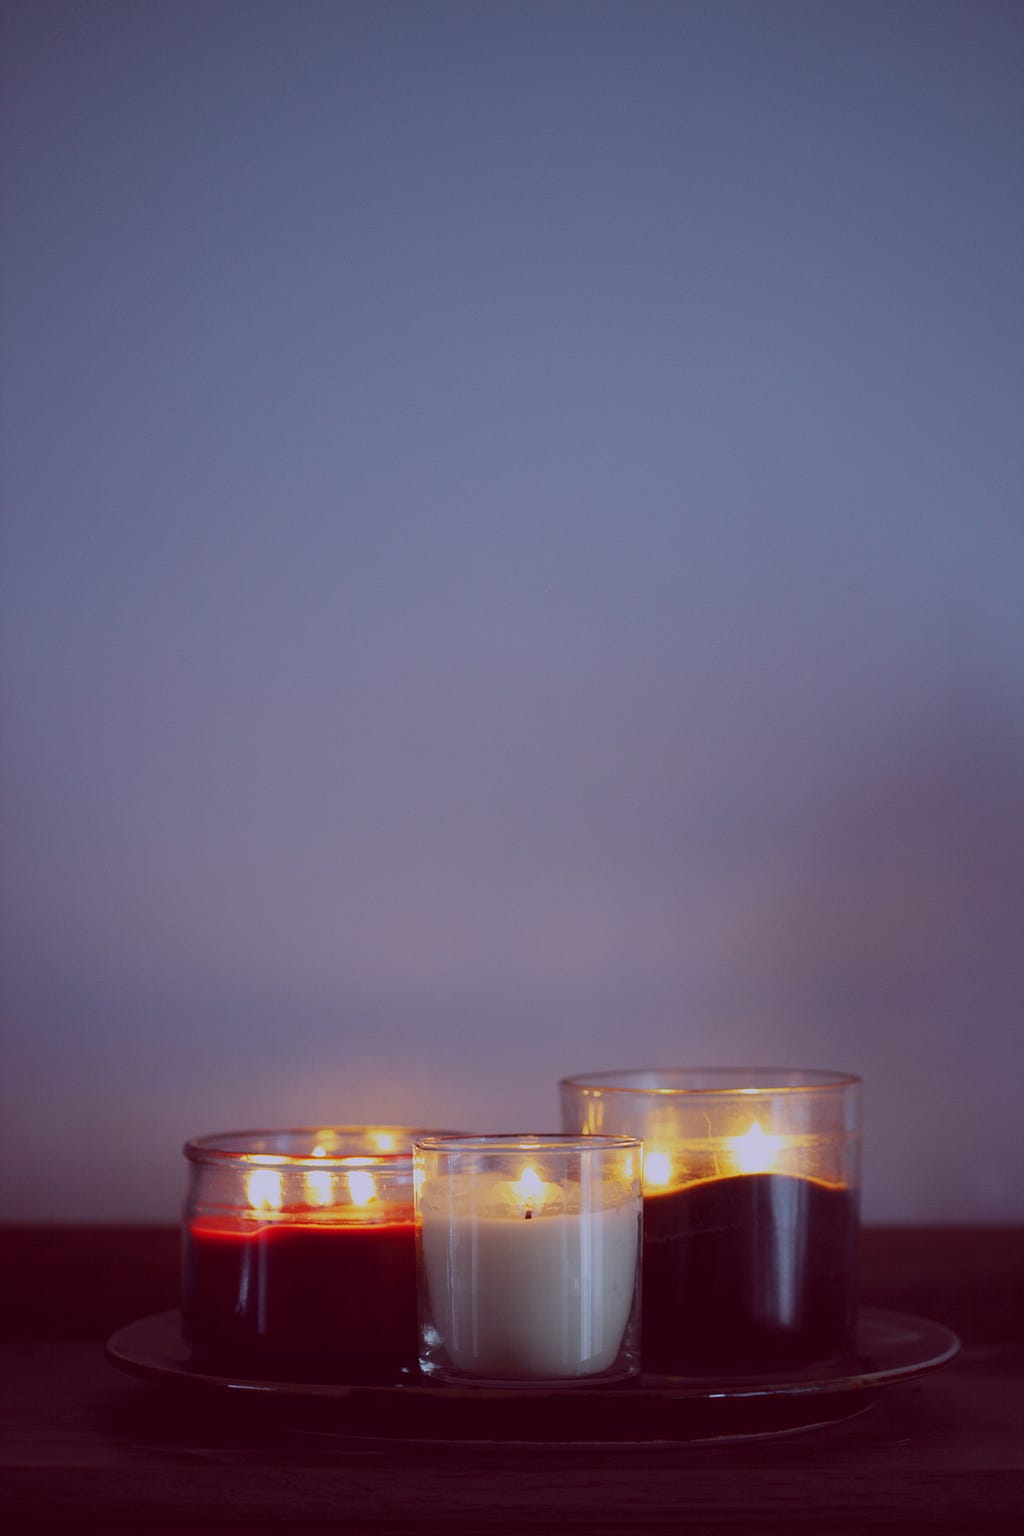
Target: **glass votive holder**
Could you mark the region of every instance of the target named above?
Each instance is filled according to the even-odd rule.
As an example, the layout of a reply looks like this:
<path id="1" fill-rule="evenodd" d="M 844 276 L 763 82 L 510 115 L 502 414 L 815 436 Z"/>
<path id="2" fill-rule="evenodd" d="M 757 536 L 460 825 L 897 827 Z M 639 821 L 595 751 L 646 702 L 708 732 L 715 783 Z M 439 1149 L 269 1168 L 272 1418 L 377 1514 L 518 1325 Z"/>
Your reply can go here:
<path id="1" fill-rule="evenodd" d="M 639 1274 L 642 1213 L 642 1143 L 633 1136 L 598 1137 L 507 1135 L 422 1138 L 414 1147 L 419 1254 L 420 1368 L 428 1377 L 466 1384 L 505 1386 L 588 1384 L 625 1379 L 639 1371 Z"/>
<path id="2" fill-rule="evenodd" d="M 755 1375 L 821 1365 L 845 1366 L 855 1360 L 856 1274 L 859 1213 L 860 1080 L 853 1076 L 830 1072 L 729 1068 L 624 1071 L 573 1076 L 561 1082 L 563 1127 L 569 1132 L 601 1135 L 627 1133 L 644 1138 L 643 1364 L 645 1371 L 687 1375 Z"/>
<path id="3" fill-rule="evenodd" d="M 185 1144 L 189 1175 L 183 1219 L 182 1269 L 183 1327 L 197 1363 L 210 1370 L 268 1380 L 390 1382 L 417 1358 L 416 1298 L 412 1142 L 422 1131 L 400 1126 L 344 1126 L 236 1132 L 197 1138 Z"/>

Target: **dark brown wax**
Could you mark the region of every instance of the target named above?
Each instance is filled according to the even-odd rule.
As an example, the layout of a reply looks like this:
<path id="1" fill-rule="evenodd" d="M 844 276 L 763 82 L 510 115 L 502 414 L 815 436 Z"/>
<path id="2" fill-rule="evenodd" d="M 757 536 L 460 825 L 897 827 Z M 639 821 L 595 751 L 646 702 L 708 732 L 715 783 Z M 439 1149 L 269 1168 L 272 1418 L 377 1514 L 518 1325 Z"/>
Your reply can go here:
<path id="1" fill-rule="evenodd" d="M 763 1173 L 702 1180 L 672 1191 L 644 1195 L 642 1359 L 644 1370 L 678 1374 L 754 1374 L 851 1359 L 855 1320 L 855 1272 L 858 1223 L 855 1198 L 847 1188 L 785 1174 Z"/>
<path id="2" fill-rule="evenodd" d="M 199 1218 L 185 1226 L 183 1258 L 183 1309 L 185 1330 L 198 1364 L 224 1372 L 277 1380 L 393 1382 L 402 1368 L 415 1362 L 417 1351 L 415 1260 L 415 1229 L 411 1210 L 392 1221 L 373 1224 L 316 1219 L 264 1225 L 246 1218 Z"/>

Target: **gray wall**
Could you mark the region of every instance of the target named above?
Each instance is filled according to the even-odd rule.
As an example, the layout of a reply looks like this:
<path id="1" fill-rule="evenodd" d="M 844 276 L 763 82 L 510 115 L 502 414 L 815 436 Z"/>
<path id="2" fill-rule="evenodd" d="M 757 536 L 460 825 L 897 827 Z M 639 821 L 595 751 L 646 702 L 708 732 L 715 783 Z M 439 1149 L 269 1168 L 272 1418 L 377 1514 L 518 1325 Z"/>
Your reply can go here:
<path id="1" fill-rule="evenodd" d="M 5 7 L 2 686 L 5 833 L 1 1215 L 27 1219 L 173 1216 L 185 1135 L 242 1125 L 397 1119 L 495 1129 L 553 1127 L 561 1072 L 633 1064 L 779 1064 L 854 1069 L 867 1079 L 866 1214 L 881 1219 L 1020 1219 L 1024 824 L 1023 436 L 1024 12 L 1018 4 L 632 4 L 32 3 Z"/>

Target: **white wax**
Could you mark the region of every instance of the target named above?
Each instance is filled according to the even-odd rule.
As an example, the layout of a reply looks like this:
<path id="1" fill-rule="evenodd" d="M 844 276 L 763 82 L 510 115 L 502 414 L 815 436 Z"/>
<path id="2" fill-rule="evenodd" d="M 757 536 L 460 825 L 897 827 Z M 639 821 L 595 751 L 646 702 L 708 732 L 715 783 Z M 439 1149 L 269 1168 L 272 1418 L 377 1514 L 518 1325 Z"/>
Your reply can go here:
<path id="1" fill-rule="evenodd" d="M 612 1368 L 619 1354 L 632 1305 L 638 1255 L 638 1218 L 636 1204 L 629 1201 L 603 1209 L 580 1213 L 474 1216 L 422 1208 L 422 1255 L 430 1321 L 440 1337 L 451 1365 L 462 1373 L 495 1380 L 560 1380 L 594 1375 Z"/>

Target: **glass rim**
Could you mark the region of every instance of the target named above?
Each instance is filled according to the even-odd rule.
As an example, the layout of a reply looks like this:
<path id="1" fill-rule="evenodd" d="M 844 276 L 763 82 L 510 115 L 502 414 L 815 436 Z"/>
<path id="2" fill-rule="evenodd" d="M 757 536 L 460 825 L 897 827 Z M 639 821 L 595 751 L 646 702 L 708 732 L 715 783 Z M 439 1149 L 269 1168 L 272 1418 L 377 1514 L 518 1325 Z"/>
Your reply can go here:
<path id="1" fill-rule="evenodd" d="M 859 1086 L 863 1081 L 858 1075 L 844 1072 L 809 1069 L 763 1067 L 751 1068 L 725 1067 L 659 1068 L 621 1069 L 602 1072 L 579 1073 L 562 1078 L 558 1087 L 594 1091 L 598 1094 L 630 1094 L 649 1097 L 744 1096 L 788 1095 Z M 639 1079 L 668 1078 L 722 1079 L 719 1083 L 704 1082 L 691 1084 L 643 1086 Z"/>
<path id="2" fill-rule="evenodd" d="M 575 1151 L 594 1153 L 621 1150 L 632 1150 L 643 1146 L 643 1137 L 627 1134 L 587 1134 L 578 1132 L 534 1134 L 521 1132 L 472 1134 L 454 1133 L 433 1133 L 417 1138 L 414 1144 L 415 1152 L 542 1152 Z"/>
<path id="3" fill-rule="evenodd" d="M 411 1165 L 413 1144 L 421 1135 L 446 1133 L 427 1133 L 420 1127 L 378 1124 L 359 1125 L 323 1125 L 251 1129 L 215 1133 L 188 1139 L 182 1149 L 184 1156 L 192 1163 L 216 1166 L 300 1168 L 308 1165 L 314 1169 L 351 1168 L 353 1164 L 391 1166 Z M 368 1145 L 316 1155 L 310 1150 L 301 1152 L 260 1150 L 254 1145 L 245 1145 L 274 1138 L 306 1138 L 312 1142 L 318 1138 L 344 1136 L 356 1140 L 367 1137 L 367 1133 L 397 1135 L 405 1143 L 403 1149 L 390 1151 L 376 1149 Z"/>

